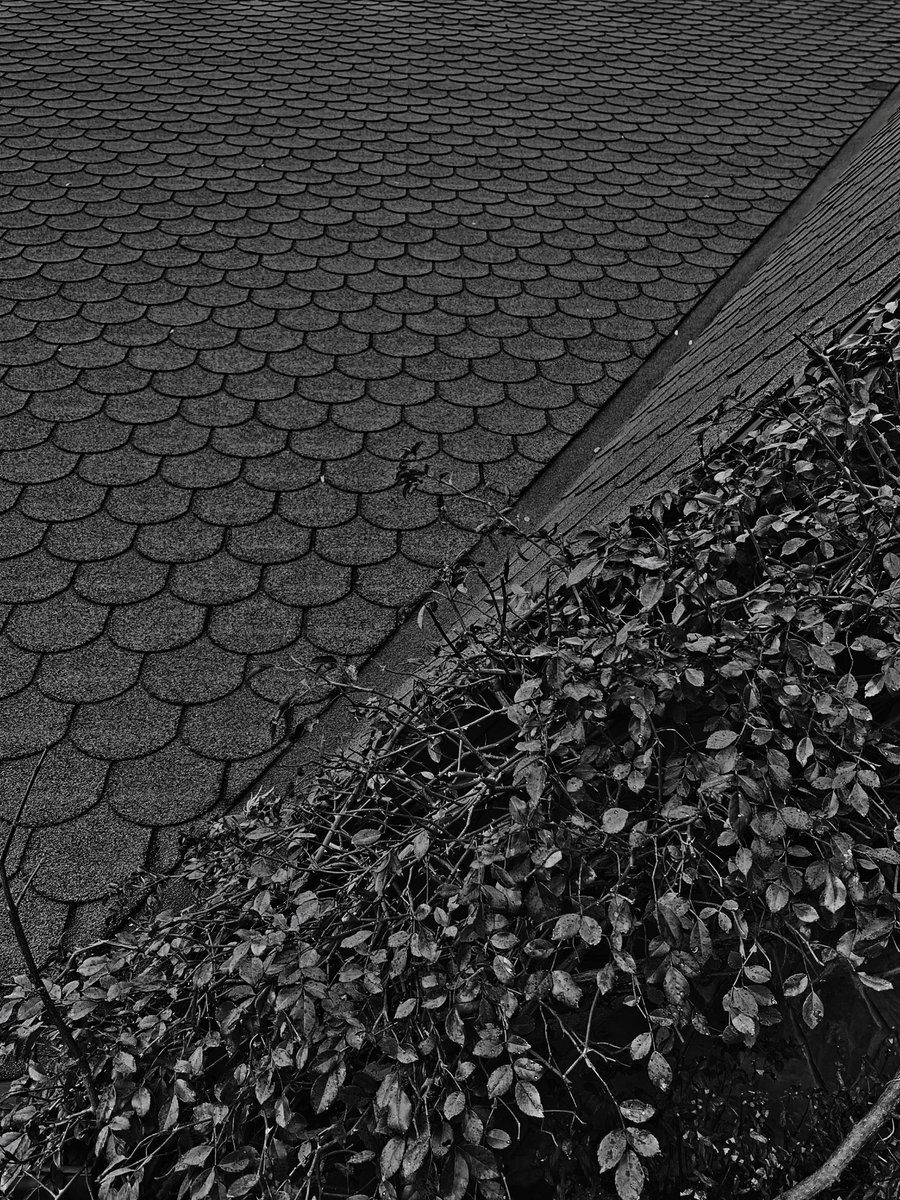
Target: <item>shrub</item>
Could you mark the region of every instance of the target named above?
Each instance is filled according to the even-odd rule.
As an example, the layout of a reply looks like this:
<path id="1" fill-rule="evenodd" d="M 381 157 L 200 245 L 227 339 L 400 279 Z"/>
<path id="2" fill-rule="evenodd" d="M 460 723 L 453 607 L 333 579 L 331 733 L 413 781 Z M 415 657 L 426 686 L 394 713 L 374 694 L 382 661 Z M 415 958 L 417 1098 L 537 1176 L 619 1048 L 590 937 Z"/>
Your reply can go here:
<path id="1" fill-rule="evenodd" d="M 565 542 L 542 530 L 528 537 L 550 555 L 550 572 L 528 591 L 504 578 L 492 593 L 497 616 L 449 634 L 433 681 L 418 680 L 407 701 L 360 687 L 350 666 L 333 680 L 357 700 L 369 739 L 325 760 L 302 797 L 257 796 L 244 815 L 218 819 L 182 866 L 194 902 L 75 952 L 48 985 L 92 1072 L 98 1111 L 85 1104 L 85 1082 L 25 975 L 17 977 L 0 1012 L 0 1035 L 25 1064 L 0 1121 L 4 1190 L 26 1178 L 58 1183 L 63 1162 L 82 1162 L 100 1200 L 140 1197 L 431 1200 L 505 1197 L 535 1180 L 568 1196 L 690 1194 L 690 1187 L 754 1187 L 754 1163 L 740 1179 L 731 1162 L 682 1153 L 680 1179 L 664 1178 L 677 1141 L 684 1150 L 697 1068 L 763 1052 L 784 1030 L 820 1024 L 828 980 L 840 975 L 862 994 L 889 990 L 896 947 L 900 826 L 896 811 L 900 674 L 900 499 L 900 324 L 889 305 L 859 335 L 810 352 L 804 373 L 765 398 L 752 425 L 710 454 L 683 480 L 618 523 Z M 769 1157 L 767 1187 L 790 1183 L 788 1163 Z M 416 487 L 417 469 L 404 464 L 405 486 Z"/>

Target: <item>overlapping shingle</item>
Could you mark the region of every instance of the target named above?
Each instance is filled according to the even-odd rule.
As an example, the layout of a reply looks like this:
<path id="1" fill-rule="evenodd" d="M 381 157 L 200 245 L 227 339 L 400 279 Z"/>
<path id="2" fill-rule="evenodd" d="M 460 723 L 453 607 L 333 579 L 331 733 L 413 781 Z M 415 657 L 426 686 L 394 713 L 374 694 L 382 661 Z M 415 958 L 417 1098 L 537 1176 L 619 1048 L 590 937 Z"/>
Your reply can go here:
<path id="1" fill-rule="evenodd" d="M 362 5 L 355 0 L 274 0 L 266 6 L 43 1 L 0 16 L 2 194 L 0 209 L 0 641 L 0 780 L 6 810 L 48 744 L 23 861 L 49 860 L 34 884 L 51 928 L 83 929 L 106 881 L 143 862 L 163 830 L 197 819 L 251 784 L 279 752 L 269 726 L 286 677 L 278 662 L 326 653 L 370 654 L 427 586 L 441 560 L 475 542 L 473 512 L 429 492 L 404 498 L 394 476 L 409 446 L 456 483 L 524 489 L 870 113 L 900 72 L 892 46 L 893 5 L 875 0 L 861 14 L 831 0 L 737 11 L 717 0 L 689 0 L 671 11 L 652 3 L 505 6 L 495 2 Z"/>

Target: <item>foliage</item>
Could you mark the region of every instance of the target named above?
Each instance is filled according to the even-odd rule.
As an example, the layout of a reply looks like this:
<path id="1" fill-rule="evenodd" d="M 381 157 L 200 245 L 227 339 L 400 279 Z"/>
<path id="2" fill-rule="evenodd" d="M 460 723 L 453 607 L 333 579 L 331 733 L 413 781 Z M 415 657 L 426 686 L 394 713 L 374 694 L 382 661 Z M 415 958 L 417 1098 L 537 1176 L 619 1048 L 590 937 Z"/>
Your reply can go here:
<path id="1" fill-rule="evenodd" d="M 299 800 L 269 795 L 214 823 L 183 865 L 195 902 L 72 954 L 49 987 L 92 1068 L 101 1104 L 91 1113 L 79 1074 L 24 976 L 18 976 L 0 1013 L 0 1033 L 25 1064 L 0 1121 L 4 1192 L 21 1178 L 58 1179 L 63 1161 L 84 1161 L 100 1200 L 140 1197 L 431 1200 L 506 1197 L 511 1166 L 529 1152 L 562 1194 L 592 1184 L 624 1200 L 659 1190 L 677 1116 L 672 1103 L 692 1054 L 731 1056 L 761 1047 L 786 1017 L 811 1030 L 822 1020 L 827 979 L 843 972 L 864 993 L 892 989 L 887 963 L 896 956 L 900 827 L 896 809 L 900 675 L 900 464 L 900 324 L 888 306 L 859 335 L 810 352 L 803 375 L 765 398 L 754 425 L 709 454 L 691 475 L 618 523 L 565 542 L 542 530 L 528 536 L 550 556 L 551 573 L 528 590 L 504 580 L 491 593 L 497 616 L 445 638 L 440 678 L 419 680 L 406 702 L 362 688 L 348 666 L 338 680 L 367 718 L 368 743 L 328 758 Z M 447 573 L 451 597 L 464 587 L 462 569 Z M 404 463 L 405 486 L 417 487 L 417 469 Z"/>

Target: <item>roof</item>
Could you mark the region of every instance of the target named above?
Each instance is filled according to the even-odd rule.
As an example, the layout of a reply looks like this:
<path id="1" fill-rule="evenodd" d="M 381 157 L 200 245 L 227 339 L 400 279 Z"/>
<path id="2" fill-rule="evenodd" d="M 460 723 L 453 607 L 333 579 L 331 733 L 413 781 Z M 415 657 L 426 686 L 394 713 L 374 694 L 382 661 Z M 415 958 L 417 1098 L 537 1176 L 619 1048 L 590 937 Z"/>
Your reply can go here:
<path id="1" fill-rule="evenodd" d="M 8 4 L 0 17 L 3 182 L 0 305 L 0 785 L 9 811 L 48 745 L 13 858 L 23 878 L 43 858 L 23 913 L 40 957 L 56 940 L 95 937 L 107 885 L 133 869 L 172 862 L 179 830 L 235 801 L 286 749 L 269 726 L 293 664 L 327 652 L 368 659 L 435 579 L 442 557 L 475 543 L 476 506 L 430 494 L 404 497 L 394 481 L 399 455 L 412 444 L 463 487 L 480 483 L 524 492 L 825 165 L 899 78 L 892 3 L 874 0 L 858 13 L 833 0 L 734 7 L 719 0 L 692 0 L 667 11 L 654 3 L 488 4 L 240 3 L 62 3 Z M 666 418 L 646 433 L 664 459 L 674 442 Z M 0 925 L 4 970 L 14 970 L 18 954 Z"/>

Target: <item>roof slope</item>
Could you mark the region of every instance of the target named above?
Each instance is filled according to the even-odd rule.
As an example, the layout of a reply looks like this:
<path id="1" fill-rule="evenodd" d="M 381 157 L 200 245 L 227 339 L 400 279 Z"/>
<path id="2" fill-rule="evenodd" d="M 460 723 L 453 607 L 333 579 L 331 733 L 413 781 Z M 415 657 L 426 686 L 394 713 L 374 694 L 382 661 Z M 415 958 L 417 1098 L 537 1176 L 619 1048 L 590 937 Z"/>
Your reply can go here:
<path id="1" fill-rule="evenodd" d="M 393 481 L 398 457 L 413 442 L 462 487 L 482 482 L 522 491 L 832 156 L 900 76 L 892 41 L 895 5 L 875 0 L 856 13 L 834 0 L 735 7 L 720 0 L 687 0 L 671 12 L 653 3 L 402 4 L 320 2 L 7 4 L 0 17 L 3 179 L 0 320 L 0 794 L 9 813 L 45 747 L 49 748 L 26 815 L 35 827 L 14 849 L 23 873 L 44 857 L 24 914 L 40 953 L 63 934 L 91 934 L 108 880 L 172 854 L 176 829 L 235 798 L 281 752 L 269 729 L 289 652 L 303 661 L 322 651 L 367 656 L 391 633 L 405 604 L 424 592 L 442 556 L 471 544 L 476 516 L 464 503 L 401 495 Z M 18 956 L 6 936 L 0 959 L 10 971 Z"/>

